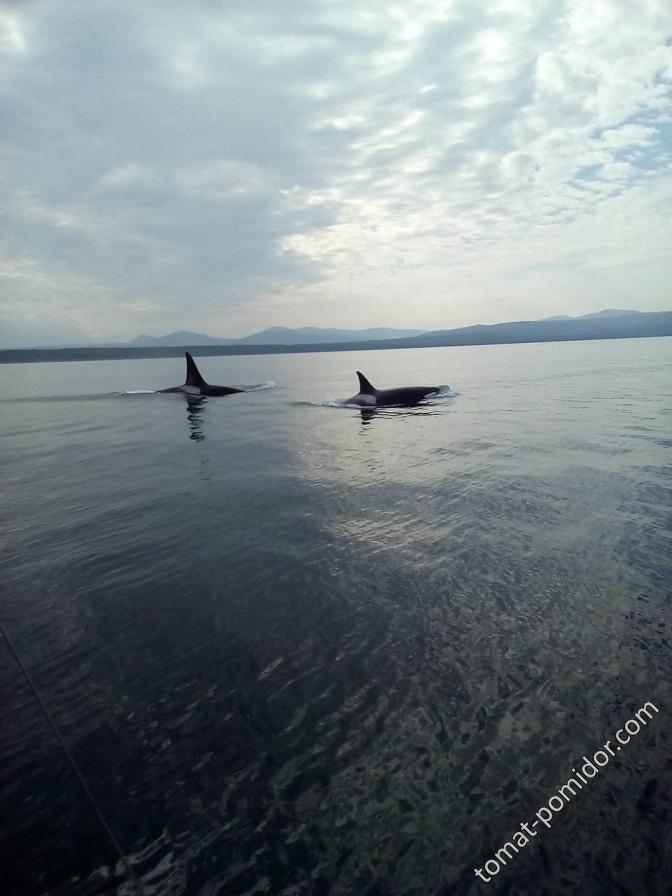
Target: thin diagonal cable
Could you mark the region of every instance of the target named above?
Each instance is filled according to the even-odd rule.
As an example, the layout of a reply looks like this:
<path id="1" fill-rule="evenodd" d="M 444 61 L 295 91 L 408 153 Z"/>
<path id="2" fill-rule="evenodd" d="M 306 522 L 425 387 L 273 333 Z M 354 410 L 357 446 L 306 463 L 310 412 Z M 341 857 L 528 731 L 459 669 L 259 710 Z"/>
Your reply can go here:
<path id="1" fill-rule="evenodd" d="M 72 769 L 94 810 L 102 827 L 113 846 L 130 880 L 139 896 L 144 896 L 144 891 L 141 883 L 134 871 L 104 815 L 102 810 L 96 798 L 83 775 L 67 743 L 61 734 L 46 704 L 14 645 L 2 621 L 0 621 L 0 633 L 6 642 L 46 719 L 67 758 Z"/>

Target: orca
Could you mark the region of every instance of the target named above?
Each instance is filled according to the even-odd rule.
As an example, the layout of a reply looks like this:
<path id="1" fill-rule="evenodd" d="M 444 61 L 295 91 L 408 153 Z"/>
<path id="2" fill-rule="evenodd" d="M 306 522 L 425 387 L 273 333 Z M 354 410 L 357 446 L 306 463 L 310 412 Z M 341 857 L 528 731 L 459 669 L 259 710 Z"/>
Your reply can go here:
<path id="1" fill-rule="evenodd" d="M 440 386 L 408 387 L 402 387 L 390 389 L 376 389 L 361 372 L 357 371 L 357 376 L 359 380 L 359 393 L 348 400 L 348 404 L 355 404 L 365 407 L 396 406 L 406 406 L 415 404 L 428 397 L 438 394 L 440 390 Z"/>
<path id="2" fill-rule="evenodd" d="M 190 396 L 220 396 L 243 392 L 245 390 L 227 386 L 211 385 L 206 382 L 200 373 L 193 358 L 189 352 L 185 352 L 187 371 L 186 380 L 184 385 L 158 390 L 163 393 L 180 393 Z"/>

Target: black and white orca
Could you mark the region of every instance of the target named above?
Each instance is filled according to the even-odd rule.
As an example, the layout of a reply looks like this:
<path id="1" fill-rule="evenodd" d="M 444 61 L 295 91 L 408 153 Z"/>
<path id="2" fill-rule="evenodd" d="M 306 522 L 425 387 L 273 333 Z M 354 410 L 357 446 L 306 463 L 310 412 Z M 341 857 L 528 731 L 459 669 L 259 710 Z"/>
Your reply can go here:
<path id="1" fill-rule="evenodd" d="M 359 392 L 348 400 L 348 404 L 356 404 L 362 407 L 405 406 L 416 404 L 426 398 L 439 394 L 441 387 L 437 386 L 400 387 L 391 389 L 376 389 L 361 372 L 357 371 L 359 382 Z"/>
<path id="2" fill-rule="evenodd" d="M 164 393 L 181 393 L 186 395 L 195 397 L 204 396 L 222 396 L 245 391 L 234 387 L 211 385 L 206 382 L 199 371 L 193 358 L 190 353 L 185 352 L 187 371 L 186 380 L 184 385 L 158 390 Z"/>

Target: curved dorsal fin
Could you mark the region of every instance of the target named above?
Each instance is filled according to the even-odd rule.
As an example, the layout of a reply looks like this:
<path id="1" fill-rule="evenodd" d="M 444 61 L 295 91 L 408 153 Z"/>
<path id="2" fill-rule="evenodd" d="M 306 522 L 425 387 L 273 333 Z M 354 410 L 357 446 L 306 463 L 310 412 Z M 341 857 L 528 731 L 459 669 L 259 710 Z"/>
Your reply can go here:
<path id="1" fill-rule="evenodd" d="M 370 394 L 372 395 L 376 393 L 376 389 L 361 372 L 357 371 L 357 377 L 358 375 L 360 389 L 359 390 L 360 394 Z"/>
<path id="2" fill-rule="evenodd" d="M 185 385 L 197 387 L 207 386 L 207 384 L 201 375 L 192 356 L 189 352 L 185 352 L 187 368 L 187 373 Z"/>

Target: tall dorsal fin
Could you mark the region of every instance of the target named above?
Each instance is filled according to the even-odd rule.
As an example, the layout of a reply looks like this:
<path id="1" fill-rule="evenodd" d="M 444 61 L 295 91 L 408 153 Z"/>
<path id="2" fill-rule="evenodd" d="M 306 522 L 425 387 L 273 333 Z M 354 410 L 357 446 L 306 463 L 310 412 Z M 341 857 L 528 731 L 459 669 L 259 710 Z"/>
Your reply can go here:
<path id="1" fill-rule="evenodd" d="M 207 386 L 207 384 L 200 373 L 193 358 L 189 352 L 185 352 L 187 368 L 187 373 L 185 385 L 190 386 L 199 387 Z"/>
<path id="2" fill-rule="evenodd" d="M 376 395 L 376 389 L 361 372 L 357 371 L 357 375 L 359 380 L 359 387 L 360 385 L 359 393 L 362 394 Z"/>

